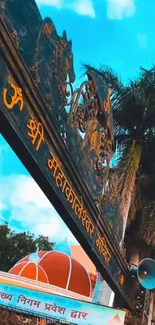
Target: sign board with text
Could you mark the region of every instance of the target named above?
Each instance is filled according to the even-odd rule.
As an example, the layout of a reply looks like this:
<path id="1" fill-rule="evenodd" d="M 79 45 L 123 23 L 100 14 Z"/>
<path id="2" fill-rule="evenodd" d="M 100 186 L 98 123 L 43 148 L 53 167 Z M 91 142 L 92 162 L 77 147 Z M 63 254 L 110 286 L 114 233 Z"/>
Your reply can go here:
<path id="1" fill-rule="evenodd" d="M 35 291 L 30 290 L 19 287 L 0 284 L 0 306 L 6 307 L 14 310 L 18 312 L 28 313 L 28 314 L 44 318 L 50 320 L 56 320 L 60 322 L 84 325 L 123 325 L 125 317 L 125 311 L 106 307 L 71 299 L 66 297 L 58 296 L 52 294 L 42 293 Z"/>
<path id="2" fill-rule="evenodd" d="M 24 0 L 21 9 L 19 0 L 14 1 L 10 0 L 4 1 L 0 0 L 0 69 L 1 73 L 0 80 L 0 131 L 46 195 L 85 250 L 99 271 L 115 293 L 121 297 L 126 305 L 131 307 L 130 292 L 132 285 L 132 279 L 126 263 L 120 254 L 117 239 L 113 231 L 109 227 L 97 204 L 105 182 L 108 169 L 101 169 L 101 157 L 106 159 L 109 165 L 114 143 L 112 125 L 112 116 L 109 99 L 110 90 L 106 90 L 94 74 L 88 76 L 88 85 L 84 83 L 78 91 L 73 92 L 72 83 L 75 79 L 73 64 L 72 43 L 68 41 L 65 31 L 62 38 L 58 36 L 53 22 L 48 18 L 42 21 L 34 0 Z M 84 99 L 85 107 L 77 99 L 82 95 Z M 105 130 L 104 138 L 100 128 L 101 123 Z M 79 129 L 85 133 L 84 139 L 80 136 Z M 71 107 L 70 114 L 65 108 L 67 104 Z M 81 90 L 86 85 L 86 92 Z M 71 89 L 69 93 L 67 89 L 68 85 Z M 69 83 L 65 82 L 69 76 Z M 67 99 L 71 94 L 71 100 Z"/>

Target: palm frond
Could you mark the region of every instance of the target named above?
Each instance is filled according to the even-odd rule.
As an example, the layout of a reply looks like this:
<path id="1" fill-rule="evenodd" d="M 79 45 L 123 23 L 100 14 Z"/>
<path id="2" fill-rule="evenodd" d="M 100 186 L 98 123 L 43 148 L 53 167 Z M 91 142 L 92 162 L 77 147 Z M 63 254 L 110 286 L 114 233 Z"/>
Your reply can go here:
<path id="1" fill-rule="evenodd" d="M 133 139 L 132 144 L 131 144 L 122 148 L 122 152 L 120 154 L 120 159 L 118 160 L 117 173 L 119 179 L 120 187 L 119 185 L 120 190 L 120 194 L 122 191 L 124 186 L 123 182 L 129 174 L 136 173 L 139 167 L 140 160 L 142 152 L 142 148 L 141 143 L 139 143 L 134 140 Z"/>
<path id="2" fill-rule="evenodd" d="M 83 66 L 86 74 L 87 73 L 92 71 L 96 73 L 102 78 L 103 82 L 107 88 L 111 88 L 112 89 L 111 98 L 112 109 L 115 110 L 113 109 L 117 108 L 120 99 L 121 99 L 123 91 L 124 91 L 124 87 L 120 79 L 114 71 L 110 68 L 106 66 L 102 66 L 98 69 L 93 67 L 92 66 L 87 64 L 83 64 Z"/>
<path id="3" fill-rule="evenodd" d="M 152 245 L 155 244 L 155 202 L 151 202 L 151 203 L 144 207 L 142 212 L 142 216 L 140 228 L 140 232 L 142 236 L 148 245 Z"/>
<path id="4" fill-rule="evenodd" d="M 85 70 L 85 72 L 90 71 L 94 71 L 102 77 L 107 87 L 111 87 L 113 90 L 118 92 L 119 93 L 124 87 L 121 81 L 121 80 L 114 71 L 110 68 L 104 65 L 102 65 L 99 69 L 95 68 L 92 66 L 88 64 L 83 64 L 83 66 Z"/>
<path id="5" fill-rule="evenodd" d="M 147 87 L 154 85 L 155 87 L 155 65 L 153 64 L 151 69 L 146 69 L 142 67 L 140 67 L 139 76 L 139 82 Z"/>
<path id="6" fill-rule="evenodd" d="M 136 186 L 134 186 L 132 194 L 130 207 L 128 215 L 127 226 L 127 227 L 135 220 L 136 216 L 137 209 L 136 204 L 136 199 L 135 201 L 136 195 Z"/>

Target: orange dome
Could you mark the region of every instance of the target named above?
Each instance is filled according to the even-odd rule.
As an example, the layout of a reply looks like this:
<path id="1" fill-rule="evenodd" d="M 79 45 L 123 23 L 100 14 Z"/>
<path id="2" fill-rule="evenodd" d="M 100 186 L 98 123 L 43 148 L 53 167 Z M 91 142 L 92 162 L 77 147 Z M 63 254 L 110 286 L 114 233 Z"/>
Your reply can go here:
<path id="1" fill-rule="evenodd" d="M 48 283 L 55 286 L 80 294 L 85 296 L 90 297 L 92 293 L 92 285 L 90 277 L 88 273 L 84 267 L 76 260 L 71 257 L 71 250 L 67 244 L 67 242 L 61 242 L 55 246 L 54 250 L 49 252 L 45 251 L 38 252 L 30 255 L 24 258 L 17 263 L 10 271 L 10 273 L 16 274 L 32 279 Z"/>
<path id="2" fill-rule="evenodd" d="M 14 266 L 9 272 L 9 273 L 22 276 L 23 277 L 28 278 L 34 280 L 40 281 L 45 283 L 49 283 L 47 275 L 43 268 L 35 263 L 31 262 L 20 262 Z"/>
<path id="3" fill-rule="evenodd" d="M 91 282 L 89 276 L 89 275 L 84 267 L 78 262 L 77 261 L 66 254 L 54 251 L 50 251 L 45 253 L 40 260 L 39 264 L 45 271 L 48 277 L 50 285 L 51 284 L 71 291 L 86 296 L 91 296 Z"/>
<path id="4" fill-rule="evenodd" d="M 31 256 L 35 254 L 31 254 L 27 256 L 18 261 L 16 265 L 22 262 L 29 262 Z M 37 253 L 37 254 L 39 258 L 39 259 L 47 253 L 47 251 L 41 251 Z"/>

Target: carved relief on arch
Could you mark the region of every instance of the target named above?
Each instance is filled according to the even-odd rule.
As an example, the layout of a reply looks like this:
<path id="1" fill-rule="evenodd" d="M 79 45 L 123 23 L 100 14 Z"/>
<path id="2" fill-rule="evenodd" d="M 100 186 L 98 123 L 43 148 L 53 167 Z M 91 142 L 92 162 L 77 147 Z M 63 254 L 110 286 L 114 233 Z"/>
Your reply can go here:
<path id="1" fill-rule="evenodd" d="M 73 129 L 78 130 L 83 133 L 82 139 L 83 138 L 81 146 L 81 151 L 87 150 L 89 157 L 91 169 L 93 168 L 98 170 L 101 180 L 106 168 L 109 168 L 111 160 L 113 155 L 114 147 L 113 124 L 111 105 L 110 101 L 111 89 L 107 89 L 101 80 L 95 75 L 88 74 L 88 81 L 82 83 L 80 87 L 73 92 L 72 93 L 70 104 L 69 123 Z"/>

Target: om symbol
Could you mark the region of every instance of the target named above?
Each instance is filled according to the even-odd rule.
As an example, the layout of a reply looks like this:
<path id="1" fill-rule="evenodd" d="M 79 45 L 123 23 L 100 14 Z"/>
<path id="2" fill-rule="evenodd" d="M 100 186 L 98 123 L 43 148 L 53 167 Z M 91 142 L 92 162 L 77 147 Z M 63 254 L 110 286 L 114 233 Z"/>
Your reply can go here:
<path id="1" fill-rule="evenodd" d="M 6 107 L 11 110 L 17 103 L 20 103 L 19 110 L 22 111 L 23 109 L 24 104 L 22 92 L 22 89 L 16 86 L 16 85 L 12 83 L 11 82 L 10 87 L 13 89 L 14 93 L 11 97 L 11 99 L 10 103 L 8 102 L 7 97 L 8 90 L 5 88 L 3 92 L 3 100 Z"/>

